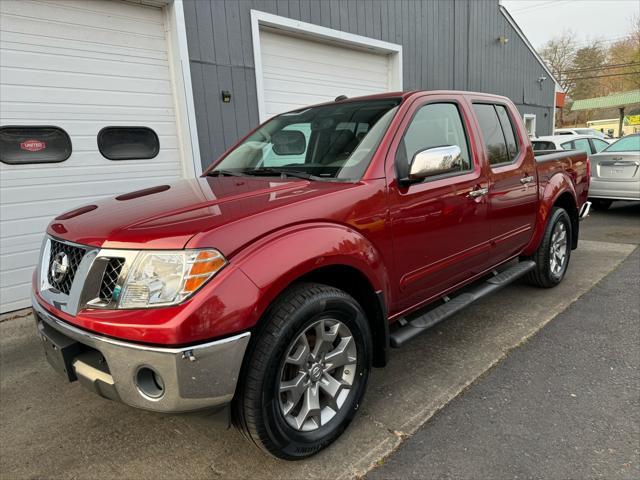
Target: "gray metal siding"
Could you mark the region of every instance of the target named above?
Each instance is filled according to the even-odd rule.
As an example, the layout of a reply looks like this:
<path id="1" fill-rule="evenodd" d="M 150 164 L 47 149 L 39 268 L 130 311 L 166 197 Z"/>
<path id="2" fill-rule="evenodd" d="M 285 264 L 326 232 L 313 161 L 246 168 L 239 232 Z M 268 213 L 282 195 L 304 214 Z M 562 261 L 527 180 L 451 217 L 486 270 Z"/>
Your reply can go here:
<path id="1" fill-rule="evenodd" d="M 203 167 L 207 166 L 218 156 L 258 123 L 258 114 L 249 10 L 253 9 L 403 45 L 403 86 L 405 90 L 420 89 L 450 89 L 480 91 L 505 95 L 512 99 L 522 113 L 536 113 L 538 135 L 551 134 L 553 117 L 554 83 L 549 77 L 541 86 L 536 80 L 548 75 L 499 10 L 497 0 L 256 0 L 184 0 L 184 7 L 199 140 Z M 221 90 L 232 91 L 232 103 L 226 104 L 221 102 Z M 497 40 L 502 34 L 510 40 L 504 47 Z"/>

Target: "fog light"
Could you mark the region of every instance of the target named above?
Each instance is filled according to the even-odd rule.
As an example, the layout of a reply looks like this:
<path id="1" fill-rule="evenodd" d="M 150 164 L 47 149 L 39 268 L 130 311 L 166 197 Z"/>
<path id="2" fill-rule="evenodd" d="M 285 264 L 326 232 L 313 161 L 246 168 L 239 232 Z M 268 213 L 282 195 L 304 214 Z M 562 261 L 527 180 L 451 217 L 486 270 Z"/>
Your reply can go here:
<path id="1" fill-rule="evenodd" d="M 156 400 L 162 397 L 164 393 L 164 383 L 162 377 L 157 372 L 147 367 L 143 367 L 138 370 L 136 377 L 136 384 L 139 391 L 142 395 L 151 399 Z"/>

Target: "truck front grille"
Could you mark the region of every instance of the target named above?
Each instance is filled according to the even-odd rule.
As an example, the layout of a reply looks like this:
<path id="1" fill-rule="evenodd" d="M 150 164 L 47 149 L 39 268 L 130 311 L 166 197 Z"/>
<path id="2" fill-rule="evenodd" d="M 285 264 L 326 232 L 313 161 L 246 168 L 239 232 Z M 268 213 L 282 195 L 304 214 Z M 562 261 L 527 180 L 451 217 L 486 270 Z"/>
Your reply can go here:
<path id="1" fill-rule="evenodd" d="M 114 300 L 113 296 L 120 274 L 125 263 L 125 259 L 116 257 L 110 259 L 104 273 L 101 284 L 99 296 L 102 301 L 107 302 Z"/>
<path id="2" fill-rule="evenodd" d="M 77 269 L 85 253 L 85 249 L 61 242 L 52 239 L 51 244 L 49 264 L 47 275 L 48 281 L 50 285 L 64 294 L 69 295 L 73 281 L 75 277 Z M 53 267 L 56 262 L 57 268 Z"/>

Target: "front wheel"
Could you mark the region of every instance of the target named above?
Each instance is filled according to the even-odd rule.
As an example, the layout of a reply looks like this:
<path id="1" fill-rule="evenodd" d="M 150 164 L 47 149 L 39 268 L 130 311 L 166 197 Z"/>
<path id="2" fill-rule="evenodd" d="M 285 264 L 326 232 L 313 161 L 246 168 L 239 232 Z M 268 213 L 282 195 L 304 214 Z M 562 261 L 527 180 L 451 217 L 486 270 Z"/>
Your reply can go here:
<path id="1" fill-rule="evenodd" d="M 558 207 L 554 207 L 549 218 L 546 229 L 539 247 L 531 258 L 536 264 L 535 268 L 528 273 L 527 280 L 532 284 L 541 287 L 548 288 L 553 287 L 560 283 L 564 277 L 569 263 L 571 251 L 572 239 L 572 229 L 570 217 L 564 209 Z"/>
<path id="2" fill-rule="evenodd" d="M 259 447 L 274 456 L 286 459 L 300 459 L 314 454 L 334 441 L 345 429 L 355 415 L 365 391 L 372 360 L 372 344 L 370 330 L 363 311 L 357 302 L 345 292 L 326 285 L 305 283 L 293 287 L 282 295 L 266 314 L 264 327 L 254 340 L 253 347 L 244 369 L 244 374 L 234 405 L 234 418 L 241 431 Z"/>

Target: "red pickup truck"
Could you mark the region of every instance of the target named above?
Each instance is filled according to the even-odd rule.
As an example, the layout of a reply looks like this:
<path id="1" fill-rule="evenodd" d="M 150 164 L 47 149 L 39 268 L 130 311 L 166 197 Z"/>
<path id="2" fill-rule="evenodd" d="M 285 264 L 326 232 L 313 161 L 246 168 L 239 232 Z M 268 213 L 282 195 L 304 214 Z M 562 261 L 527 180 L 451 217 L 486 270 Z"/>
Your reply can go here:
<path id="1" fill-rule="evenodd" d="M 229 405 L 234 423 L 257 445 L 272 455 L 292 460 L 313 454 L 336 439 L 350 422 L 362 401 L 371 367 L 385 366 L 389 346 L 397 347 L 476 300 L 523 276 L 540 287 L 553 287 L 564 278 L 571 252 L 578 244 L 579 219 L 588 213 L 589 162 L 584 152 L 562 151 L 535 157 L 517 108 L 507 98 L 486 94 L 449 91 L 416 91 L 346 99 L 281 114 L 261 125 L 223 155 L 200 177 L 125 194 L 62 214 L 50 223 L 33 283 L 33 309 L 48 361 L 71 382 L 77 380 L 100 395 L 137 407 L 162 412 L 185 412 Z"/>

